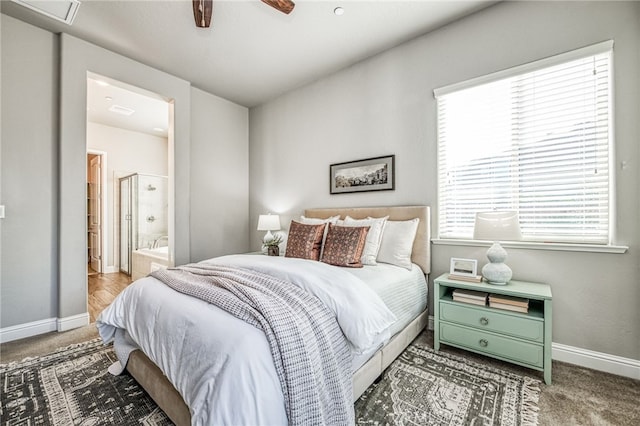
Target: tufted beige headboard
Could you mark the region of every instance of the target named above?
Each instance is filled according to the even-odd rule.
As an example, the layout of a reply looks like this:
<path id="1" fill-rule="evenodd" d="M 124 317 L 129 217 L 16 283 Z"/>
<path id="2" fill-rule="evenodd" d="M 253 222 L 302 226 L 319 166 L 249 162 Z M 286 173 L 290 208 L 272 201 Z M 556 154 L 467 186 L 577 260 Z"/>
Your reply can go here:
<path id="1" fill-rule="evenodd" d="M 333 216 L 340 215 L 343 220 L 347 215 L 356 219 L 363 219 L 367 217 L 380 217 L 389 216 L 389 220 L 393 220 L 397 221 L 418 218 L 420 219 L 417 232 L 413 247 L 412 256 L 412 262 L 420 266 L 425 274 L 430 274 L 430 206 L 393 206 L 391 207 L 332 208 L 307 209 L 304 213 L 305 217 L 318 218 L 327 218 Z"/>

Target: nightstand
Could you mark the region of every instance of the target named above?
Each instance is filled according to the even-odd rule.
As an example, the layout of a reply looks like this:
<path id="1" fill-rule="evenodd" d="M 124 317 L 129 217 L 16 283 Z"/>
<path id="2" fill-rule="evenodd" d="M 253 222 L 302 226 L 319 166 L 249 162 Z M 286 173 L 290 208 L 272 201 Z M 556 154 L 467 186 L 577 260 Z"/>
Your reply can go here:
<path id="1" fill-rule="evenodd" d="M 434 279 L 434 349 L 438 351 L 441 344 L 445 344 L 544 372 L 545 384 L 551 384 L 552 307 L 552 295 L 550 285 L 511 280 L 507 285 L 499 286 L 484 283 L 471 283 L 448 279 L 448 273 Z M 495 308 L 454 301 L 452 294 L 456 288 L 529 299 L 529 308 L 527 313 L 514 312 Z"/>

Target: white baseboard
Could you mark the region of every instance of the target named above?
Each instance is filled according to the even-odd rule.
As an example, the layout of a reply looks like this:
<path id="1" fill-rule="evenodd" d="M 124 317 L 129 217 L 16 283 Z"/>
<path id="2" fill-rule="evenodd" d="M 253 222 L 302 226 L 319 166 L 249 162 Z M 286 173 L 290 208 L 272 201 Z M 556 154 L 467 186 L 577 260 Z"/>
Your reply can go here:
<path id="1" fill-rule="evenodd" d="M 640 379 L 640 360 L 636 360 L 598 352 L 556 343 L 552 343 L 552 359 L 592 369 L 635 379 Z M 434 317 L 429 315 L 427 327 L 429 331 L 434 329 Z"/>
<path id="2" fill-rule="evenodd" d="M 17 325 L 3 328 L 0 329 L 0 343 L 4 343 L 51 332 L 56 331 L 62 332 L 88 325 L 89 323 L 89 313 L 85 313 L 63 318 L 50 318 Z"/>
<path id="3" fill-rule="evenodd" d="M 107 267 L 103 267 L 103 273 L 116 273 L 120 271 L 118 266 L 105 266 Z"/>
<path id="4" fill-rule="evenodd" d="M 557 343 L 552 343 L 552 359 L 559 361 L 577 365 L 588 368 L 635 379 L 640 379 L 640 360 L 636 360 L 570 346 Z"/>
<path id="5" fill-rule="evenodd" d="M 57 331 L 61 332 L 89 325 L 90 319 L 88 312 L 64 318 L 57 318 Z"/>
<path id="6" fill-rule="evenodd" d="M 57 318 L 51 318 L 32 322 L 3 328 L 0 329 L 0 343 L 3 343 L 20 339 L 46 333 L 58 330 L 57 329 Z"/>

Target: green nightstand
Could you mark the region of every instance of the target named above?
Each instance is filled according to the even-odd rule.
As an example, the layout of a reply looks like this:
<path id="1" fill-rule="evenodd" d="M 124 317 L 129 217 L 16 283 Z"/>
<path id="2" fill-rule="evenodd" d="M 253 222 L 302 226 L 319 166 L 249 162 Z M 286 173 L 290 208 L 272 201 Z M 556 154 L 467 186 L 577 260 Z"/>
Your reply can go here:
<path id="1" fill-rule="evenodd" d="M 512 280 L 505 286 L 498 286 L 485 283 L 471 283 L 448 279 L 448 273 L 434 279 L 434 349 L 438 352 L 441 343 L 471 351 L 544 372 L 544 382 L 551 385 L 552 307 L 552 293 L 549 285 Z M 514 312 L 495 308 L 454 301 L 452 293 L 457 288 L 484 292 L 491 294 L 510 296 L 529 299 L 529 308 L 527 313 Z"/>

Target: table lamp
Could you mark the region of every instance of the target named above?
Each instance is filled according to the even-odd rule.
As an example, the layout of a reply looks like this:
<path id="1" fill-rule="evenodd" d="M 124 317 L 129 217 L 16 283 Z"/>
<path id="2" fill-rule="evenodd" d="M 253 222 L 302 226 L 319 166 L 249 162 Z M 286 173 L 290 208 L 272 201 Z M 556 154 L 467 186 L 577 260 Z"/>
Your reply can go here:
<path id="1" fill-rule="evenodd" d="M 487 252 L 487 257 L 490 261 L 482 268 L 482 274 L 488 283 L 496 285 L 506 285 L 512 277 L 512 271 L 504 262 L 508 254 L 500 244 L 499 241 L 519 240 L 522 238 L 518 216 L 518 212 L 508 211 L 493 211 L 491 212 L 478 212 L 475 219 L 474 234 L 474 240 L 486 240 L 494 242 Z"/>
<path id="2" fill-rule="evenodd" d="M 263 239 L 263 243 L 267 244 L 266 243 L 273 240 L 274 236 L 270 231 L 276 231 L 281 229 L 279 215 L 274 215 L 268 214 L 266 215 L 259 215 L 257 230 L 260 231 L 267 231 Z"/>

